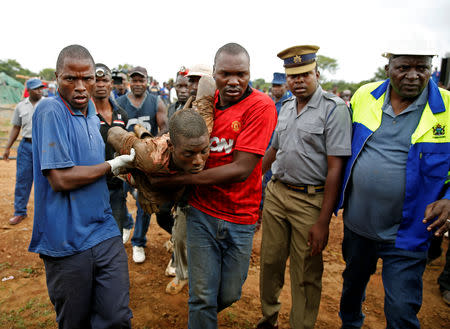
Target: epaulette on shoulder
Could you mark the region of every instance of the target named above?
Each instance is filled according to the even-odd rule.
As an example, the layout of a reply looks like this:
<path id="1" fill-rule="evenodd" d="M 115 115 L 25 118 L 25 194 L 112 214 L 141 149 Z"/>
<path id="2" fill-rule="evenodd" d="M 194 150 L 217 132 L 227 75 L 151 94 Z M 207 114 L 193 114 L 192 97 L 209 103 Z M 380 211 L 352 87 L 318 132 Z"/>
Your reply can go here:
<path id="1" fill-rule="evenodd" d="M 295 100 L 295 97 L 294 96 L 290 96 L 290 97 L 282 101 L 282 104 L 284 104 L 291 101 Z"/>
<path id="2" fill-rule="evenodd" d="M 327 99 L 333 101 L 336 105 L 343 104 L 345 105 L 345 102 L 338 96 L 332 93 L 327 92 L 322 96 Z"/>

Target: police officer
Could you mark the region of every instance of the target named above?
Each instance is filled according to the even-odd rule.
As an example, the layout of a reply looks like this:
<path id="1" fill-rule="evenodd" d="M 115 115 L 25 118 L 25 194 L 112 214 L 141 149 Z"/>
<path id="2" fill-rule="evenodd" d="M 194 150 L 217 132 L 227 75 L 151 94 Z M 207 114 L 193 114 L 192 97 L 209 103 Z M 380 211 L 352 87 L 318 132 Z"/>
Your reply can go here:
<path id="1" fill-rule="evenodd" d="M 290 257 L 290 269 L 292 304 L 290 323 L 292 328 L 313 328 L 317 317 L 321 292 L 321 279 L 323 271 L 322 251 L 327 244 L 330 219 L 337 200 L 345 158 L 351 154 L 351 121 L 349 112 L 343 100 L 332 94 L 323 91 L 318 81 L 320 74 L 317 68 L 316 59 L 317 46 L 304 45 L 291 47 L 279 53 L 278 57 L 283 60 L 289 88 L 294 96 L 283 102 L 271 146 L 264 157 L 263 164 L 263 172 L 267 171 L 272 164 L 273 179 L 267 185 L 263 211 L 263 231 L 261 251 L 260 290 L 263 317 L 258 324 L 257 328 L 277 328 L 277 319 L 280 308 L 279 296 L 284 283 L 284 275 L 287 258 Z"/>
<path id="2" fill-rule="evenodd" d="M 18 224 L 27 217 L 27 206 L 33 182 L 32 149 L 32 116 L 37 105 L 42 99 L 42 91 L 44 86 L 40 80 L 36 78 L 31 78 L 26 83 L 26 87 L 29 92 L 29 96 L 19 103 L 15 109 L 11 123 L 13 127 L 11 130 L 3 156 L 3 160 L 8 160 L 11 147 L 16 140 L 22 128 L 22 138 L 17 151 L 15 196 L 14 205 L 15 210 L 13 217 L 9 219 L 9 224 L 14 225 Z"/>
<path id="3" fill-rule="evenodd" d="M 277 114 L 279 114 L 282 104 L 283 101 L 293 95 L 286 89 L 286 75 L 283 73 L 278 72 L 274 72 L 273 75 L 272 85 L 271 92 L 271 96 L 275 104 L 277 110 Z"/>

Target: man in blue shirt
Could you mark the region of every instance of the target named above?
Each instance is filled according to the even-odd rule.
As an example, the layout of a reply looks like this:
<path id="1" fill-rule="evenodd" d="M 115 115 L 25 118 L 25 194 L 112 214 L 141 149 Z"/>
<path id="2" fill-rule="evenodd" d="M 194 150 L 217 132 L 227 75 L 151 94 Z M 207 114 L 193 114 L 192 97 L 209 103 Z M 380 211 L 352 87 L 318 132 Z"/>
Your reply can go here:
<path id="1" fill-rule="evenodd" d="M 167 109 L 163 102 L 159 97 L 152 94 L 147 91 L 148 83 L 148 77 L 147 70 L 143 67 L 138 66 L 132 68 L 129 73 L 130 77 L 130 86 L 131 92 L 118 98 L 117 103 L 127 112 L 129 120 L 126 129 L 133 132 L 135 124 L 140 124 L 145 128 L 154 136 L 158 135 L 158 129 L 160 134 L 167 132 Z M 143 211 L 138 202 L 136 202 L 137 210 L 135 227 L 132 239 L 133 253 L 133 261 L 136 263 L 141 263 L 145 261 L 145 255 L 144 248 L 146 244 L 146 235 L 150 221 L 150 216 Z"/>
<path id="2" fill-rule="evenodd" d="M 343 273 L 343 286 L 339 314 L 342 321 L 342 328 L 359 328 L 363 325 L 364 317 L 362 306 L 370 276 L 376 272 L 378 258 L 382 259 L 382 278 L 386 297 L 384 306 L 387 328 L 421 328 L 417 316 L 422 303 L 422 277 L 426 264 L 429 241 L 432 235 L 440 236 L 450 228 L 450 196 L 448 175 L 450 159 L 449 146 L 450 138 L 443 128 L 449 125 L 450 93 L 438 87 L 430 78 L 432 57 L 430 53 L 422 53 L 409 50 L 400 52 L 383 54 L 390 61 L 385 67 L 388 80 L 366 84 L 359 88 L 351 98 L 353 122 L 352 154 L 346 166 L 339 205 L 343 205 L 344 234 L 342 250 L 346 267 Z"/>
<path id="3" fill-rule="evenodd" d="M 105 175 L 130 165 L 134 158 L 134 152 L 104 162 L 104 143 L 99 131 L 99 121 L 93 104 L 90 100 L 95 83 L 94 62 L 88 50 L 80 45 L 72 45 L 63 49 L 59 55 L 55 73 L 58 84 L 57 97 L 44 100 L 37 108 L 33 116 L 33 162 L 35 186 L 35 208 L 33 232 L 29 250 L 40 254 L 45 264 L 48 293 L 56 311 L 59 328 L 131 328 L 130 318 L 132 314 L 129 308 L 129 282 L 126 253 L 110 207 Z"/>

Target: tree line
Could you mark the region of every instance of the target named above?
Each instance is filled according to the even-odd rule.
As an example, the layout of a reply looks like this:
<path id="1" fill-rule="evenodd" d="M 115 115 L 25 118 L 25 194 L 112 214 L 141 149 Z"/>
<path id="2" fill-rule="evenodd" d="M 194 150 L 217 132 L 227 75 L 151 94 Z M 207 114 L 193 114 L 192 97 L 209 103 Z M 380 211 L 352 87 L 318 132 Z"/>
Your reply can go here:
<path id="1" fill-rule="evenodd" d="M 339 66 L 336 59 L 322 55 L 317 55 L 317 62 L 321 76 L 320 80 L 322 87 L 326 90 L 330 90 L 337 87 L 338 92 L 348 89 L 353 93 L 362 85 L 374 81 L 383 80 L 387 78 L 383 67 L 379 67 L 371 79 L 358 82 L 349 82 L 342 80 L 331 80 L 327 79 L 327 74 L 334 74 Z M 52 81 L 55 77 L 55 69 L 51 68 L 45 68 L 38 72 L 37 73 L 25 68 L 15 59 L 8 59 L 4 60 L 0 60 L 0 71 L 23 83 L 24 83 L 26 79 L 17 77 L 17 75 L 26 76 L 39 76 L 42 80 Z M 269 90 L 271 86 L 271 82 L 266 82 L 264 79 L 260 78 L 252 81 L 253 87 L 257 87 L 262 90 Z M 132 66 L 129 64 L 121 64 L 117 66 L 119 70 L 124 69 L 128 69 Z"/>

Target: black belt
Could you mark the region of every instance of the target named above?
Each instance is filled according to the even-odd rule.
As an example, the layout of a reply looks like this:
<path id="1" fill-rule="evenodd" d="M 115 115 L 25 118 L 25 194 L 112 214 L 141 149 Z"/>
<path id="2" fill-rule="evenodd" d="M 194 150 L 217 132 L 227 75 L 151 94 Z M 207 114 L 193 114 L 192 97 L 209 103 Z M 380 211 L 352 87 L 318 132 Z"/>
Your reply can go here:
<path id="1" fill-rule="evenodd" d="M 32 138 L 24 138 L 23 137 L 24 141 L 31 143 L 32 143 Z"/>
<path id="2" fill-rule="evenodd" d="M 316 185 L 318 186 L 312 185 L 303 185 L 305 184 L 298 185 L 294 185 L 286 183 L 279 181 L 281 183 L 289 189 L 295 191 L 303 193 L 309 193 L 309 194 L 313 193 L 324 192 L 324 185 Z"/>

